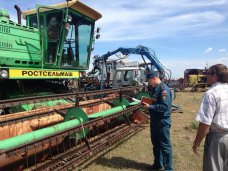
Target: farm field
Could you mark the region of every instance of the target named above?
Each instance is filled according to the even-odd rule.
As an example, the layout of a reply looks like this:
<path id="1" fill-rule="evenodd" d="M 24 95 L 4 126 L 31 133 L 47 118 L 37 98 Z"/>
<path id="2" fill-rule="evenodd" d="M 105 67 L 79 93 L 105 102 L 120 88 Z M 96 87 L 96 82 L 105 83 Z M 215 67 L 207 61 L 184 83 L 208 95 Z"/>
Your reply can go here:
<path id="1" fill-rule="evenodd" d="M 183 113 L 172 113 L 172 120 L 171 137 L 173 148 L 173 166 L 175 171 L 202 171 L 202 163 L 203 145 L 200 146 L 199 156 L 195 155 L 192 150 L 192 143 L 194 140 L 198 123 L 195 120 L 195 115 L 198 110 L 199 105 L 203 94 L 203 92 L 176 92 L 176 98 L 174 104 L 181 105 L 183 109 Z M 106 153 L 95 160 L 89 164 L 82 168 L 82 170 L 91 170 L 95 171 L 108 170 L 106 171 L 125 170 L 133 171 L 136 170 L 146 170 L 146 167 L 153 163 L 152 146 L 150 140 L 150 132 L 149 124 L 146 124 L 143 130 L 124 142 L 120 144 L 115 148 Z"/>

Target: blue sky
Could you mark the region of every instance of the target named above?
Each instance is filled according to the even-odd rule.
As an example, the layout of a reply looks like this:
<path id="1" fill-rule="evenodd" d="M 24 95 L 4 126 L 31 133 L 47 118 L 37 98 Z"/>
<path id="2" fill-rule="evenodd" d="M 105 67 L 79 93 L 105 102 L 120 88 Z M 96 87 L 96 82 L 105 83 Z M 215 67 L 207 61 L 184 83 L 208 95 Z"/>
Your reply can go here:
<path id="1" fill-rule="evenodd" d="M 160 61 L 168 68 L 172 70 L 174 78 L 183 77 L 184 70 L 188 68 L 204 68 L 208 64 L 209 66 L 218 63 L 228 64 L 228 0 L 133 0 L 129 1 L 117 0 L 113 1 L 101 0 L 82 0 L 80 1 L 100 12 L 103 17 L 95 25 L 101 27 L 101 38 L 96 41 L 95 48 L 93 55 L 97 54 L 102 55 L 108 51 L 112 51 L 119 47 L 134 47 L 140 44 L 149 47 L 155 51 Z M 11 0 L 7 2 L 5 1 L 0 1 L 0 7 L 10 11 L 11 19 L 16 20 L 16 14 L 13 7 L 16 3 L 24 10 L 34 8 L 36 4 L 50 5 L 65 1 L 63 0 L 51 0 L 47 1 L 41 0 Z M 134 56 L 128 60 L 140 60 Z"/>

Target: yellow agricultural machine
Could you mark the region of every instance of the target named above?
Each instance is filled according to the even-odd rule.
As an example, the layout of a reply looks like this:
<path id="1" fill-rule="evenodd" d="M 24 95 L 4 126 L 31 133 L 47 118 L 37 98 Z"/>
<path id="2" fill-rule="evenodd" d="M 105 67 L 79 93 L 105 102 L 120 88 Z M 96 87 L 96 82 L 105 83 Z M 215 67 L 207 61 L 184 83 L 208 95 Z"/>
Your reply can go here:
<path id="1" fill-rule="evenodd" d="M 39 5 L 34 9 L 22 12 L 26 22 L 26 26 L 21 24 L 21 13 L 20 8 L 16 6 L 18 13 L 18 23 L 11 21 L 7 10 L 0 10 L 0 122 L 0 171 L 21 170 L 63 170 L 72 169 L 90 157 L 105 149 L 121 139 L 124 138 L 141 129 L 140 125 L 148 121 L 148 117 L 143 112 L 141 103 L 132 101 L 133 97 L 140 99 L 142 95 L 146 97 L 147 93 L 141 90 L 145 87 L 139 86 L 133 86 L 114 89 L 100 90 L 84 92 L 80 92 L 78 88 L 73 89 L 69 89 L 69 82 L 79 79 L 79 73 L 88 69 L 93 44 L 97 31 L 94 30 L 95 21 L 101 18 L 101 14 L 78 1 L 76 0 L 50 6 L 43 6 Z"/>
<path id="2" fill-rule="evenodd" d="M 184 82 L 183 80 L 184 87 L 190 87 L 191 89 L 191 91 L 197 91 L 198 89 L 202 89 L 204 90 L 207 86 L 207 77 L 206 72 L 208 71 L 201 69 L 186 69 L 184 73 Z"/>

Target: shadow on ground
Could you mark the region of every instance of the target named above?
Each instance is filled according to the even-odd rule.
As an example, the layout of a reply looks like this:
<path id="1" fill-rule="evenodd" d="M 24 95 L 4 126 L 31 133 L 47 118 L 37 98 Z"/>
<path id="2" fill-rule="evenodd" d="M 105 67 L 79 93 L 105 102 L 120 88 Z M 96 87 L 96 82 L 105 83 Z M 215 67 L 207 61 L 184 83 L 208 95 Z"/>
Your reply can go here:
<path id="1" fill-rule="evenodd" d="M 140 163 L 136 161 L 127 159 L 122 157 L 113 157 L 109 159 L 105 158 L 106 157 L 102 157 L 95 161 L 96 165 L 97 164 L 108 167 L 118 169 L 127 169 L 144 170 L 148 170 L 145 168 L 147 168 L 151 165 L 144 163 Z"/>

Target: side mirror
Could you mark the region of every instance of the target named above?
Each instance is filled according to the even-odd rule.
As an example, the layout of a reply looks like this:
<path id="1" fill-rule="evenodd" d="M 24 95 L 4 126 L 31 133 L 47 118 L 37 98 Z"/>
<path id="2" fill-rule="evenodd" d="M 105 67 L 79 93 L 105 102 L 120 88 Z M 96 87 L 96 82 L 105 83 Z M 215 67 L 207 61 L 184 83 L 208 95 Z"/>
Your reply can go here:
<path id="1" fill-rule="evenodd" d="M 100 33 L 101 30 L 99 26 L 96 31 L 98 33 Z"/>
<path id="2" fill-rule="evenodd" d="M 96 37 L 96 39 L 99 39 L 100 38 L 100 34 L 97 34 Z"/>
<path id="3" fill-rule="evenodd" d="M 67 18 L 68 22 L 71 22 L 72 20 L 72 16 L 70 15 L 69 14 Z"/>

